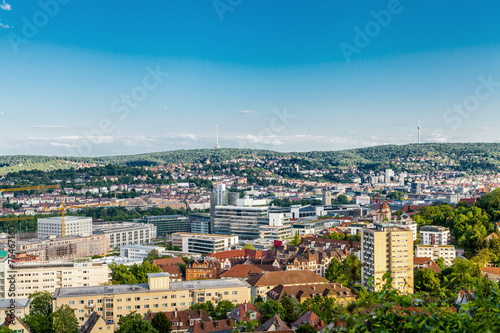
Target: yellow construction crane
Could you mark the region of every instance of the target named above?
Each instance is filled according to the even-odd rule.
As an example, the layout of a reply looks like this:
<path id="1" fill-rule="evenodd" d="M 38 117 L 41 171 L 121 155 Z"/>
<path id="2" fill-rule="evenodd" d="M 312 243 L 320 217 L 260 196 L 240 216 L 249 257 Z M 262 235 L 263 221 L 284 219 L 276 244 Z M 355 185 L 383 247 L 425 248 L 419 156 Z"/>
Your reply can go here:
<path id="1" fill-rule="evenodd" d="M 69 206 L 65 206 L 65 202 L 63 200 L 59 208 L 42 208 L 43 211 L 51 211 L 60 210 L 61 212 L 61 235 L 63 238 L 66 236 L 65 223 L 65 211 L 69 209 L 86 208 L 98 207 L 109 206 L 117 206 L 118 204 L 117 202 L 100 204 L 75 205 Z"/>
<path id="2" fill-rule="evenodd" d="M 0 218 L 0 221 L 11 221 L 15 220 L 30 219 L 34 219 L 34 216 L 29 216 L 31 217 L 20 217 L 4 218 Z"/>
<path id="3" fill-rule="evenodd" d="M 14 188 L 2 189 L 0 189 L 0 192 L 6 192 L 19 191 L 34 190 L 45 189 L 56 188 L 60 188 L 60 186 L 58 185 L 44 185 L 40 186 L 30 186 Z"/>

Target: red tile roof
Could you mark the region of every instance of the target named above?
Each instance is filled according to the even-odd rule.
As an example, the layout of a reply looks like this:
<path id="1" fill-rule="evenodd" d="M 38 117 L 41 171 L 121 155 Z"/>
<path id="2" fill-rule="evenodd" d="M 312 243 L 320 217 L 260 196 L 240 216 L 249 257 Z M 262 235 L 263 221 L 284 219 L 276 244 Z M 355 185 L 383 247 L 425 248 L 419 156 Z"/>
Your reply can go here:
<path id="1" fill-rule="evenodd" d="M 222 274 L 221 275 L 222 278 L 249 278 L 253 276 L 258 275 L 264 272 L 275 271 L 281 271 L 280 269 L 274 266 L 270 265 L 258 265 L 260 266 L 249 264 L 238 264 Z"/>
<path id="2" fill-rule="evenodd" d="M 164 258 L 153 260 L 153 264 L 158 265 L 175 265 L 184 264 L 184 260 L 180 257 L 174 257 L 172 258 Z"/>

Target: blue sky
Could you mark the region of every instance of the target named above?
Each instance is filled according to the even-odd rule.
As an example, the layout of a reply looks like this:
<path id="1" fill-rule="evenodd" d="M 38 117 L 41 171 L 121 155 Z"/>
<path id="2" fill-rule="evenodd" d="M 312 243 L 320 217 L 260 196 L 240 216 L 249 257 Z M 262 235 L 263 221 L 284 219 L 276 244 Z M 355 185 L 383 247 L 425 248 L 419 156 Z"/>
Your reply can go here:
<path id="1" fill-rule="evenodd" d="M 0 154 L 28 154 L 93 156 L 128 154 L 169 150 L 213 147 L 215 143 L 215 125 L 219 124 L 220 145 L 224 147 L 269 149 L 283 151 L 333 150 L 382 144 L 405 144 L 417 141 L 417 123 L 420 118 L 422 142 L 499 142 L 500 102 L 500 4 L 496 1 L 442 1 L 428 0 L 352 1 L 237 0 L 191 1 L 184 0 L 106 1 L 44 0 L 40 1 L 0 0 Z"/>

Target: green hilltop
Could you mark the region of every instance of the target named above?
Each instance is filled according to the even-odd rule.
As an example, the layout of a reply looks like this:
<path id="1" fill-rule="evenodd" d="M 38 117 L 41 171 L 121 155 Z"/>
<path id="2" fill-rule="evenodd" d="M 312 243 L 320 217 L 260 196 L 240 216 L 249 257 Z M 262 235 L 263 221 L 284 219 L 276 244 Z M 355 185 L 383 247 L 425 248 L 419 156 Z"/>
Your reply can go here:
<path id="1" fill-rule="evenodd" d="M 227 160 L 242 158 L 266 158 L 287 157 L 305 160 L 315 167 L 324 167 L 329 168 L 355 166 L 376 169 L 397 159 L 409 159 L 432 158 L 436 160 L 453 160 L 460 171 L 474 171 L 479 172 L 492 171 L 496 172 L 500 164 L 500 143 L 427 143 L 423 144 L 389 145 L 334 151 L 286 152 L 279 152 L 267 150 L 237 149 L 232 148 L 210 149 L 175 150 L 162 152 L 128 155 L 96 157 L 57 157 L 33 155 L 20 155 L 0 156 L 0 175 L 21 170 L 48 170 L 65 169 L 76 167 L 75 162 L 137 166 L 153 166 L 161 164 L 205 162 L 208 158 L 212 162 L 219 162 Z"/>

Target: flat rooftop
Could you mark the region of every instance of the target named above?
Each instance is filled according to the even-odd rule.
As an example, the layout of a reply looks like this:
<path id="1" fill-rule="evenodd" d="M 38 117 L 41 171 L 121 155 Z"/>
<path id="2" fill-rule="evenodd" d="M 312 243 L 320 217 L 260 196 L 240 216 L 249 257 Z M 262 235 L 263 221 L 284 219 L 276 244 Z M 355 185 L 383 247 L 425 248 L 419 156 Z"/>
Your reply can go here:
<path id="1" fill-rule="evenodd" d="M 174 232 L 173 235 L 191 236 L 200 237 L 220 238 L 228 238 L 237 237 L 239 236 L 233 235 L 225 235 L 207 234 L 194 233 L 178 232 Z"/>
<path id="2" fill-rule="evenodd" d="M 54 293 L 54 299 L 59 298 L 64 298 L 84 296 L 114 295 L 127 294 L 154 293 L 161 291 L 172 291 L 213 289 L 228 288 L 247 287 L 251 288 L 249 283 L 236 278 L 232 279 L 220 279 L 204 280 L 186 281 L 170 282 L 170 288 L 166 289 L 160 289 L 150 290 L 148 283 L 138 284 L 119 285 L 99 286 L 79 287 L 57 288 Z"/>

